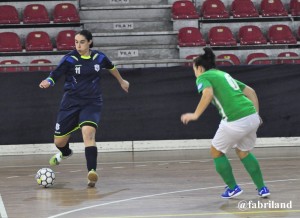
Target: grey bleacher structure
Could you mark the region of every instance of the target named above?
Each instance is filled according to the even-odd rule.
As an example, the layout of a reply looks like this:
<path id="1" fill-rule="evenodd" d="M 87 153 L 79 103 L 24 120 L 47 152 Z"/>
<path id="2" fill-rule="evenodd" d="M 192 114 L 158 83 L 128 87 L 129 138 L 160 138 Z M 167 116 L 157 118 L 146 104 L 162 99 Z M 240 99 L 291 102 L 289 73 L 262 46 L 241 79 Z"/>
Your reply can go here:
<path id="1" fill-rule="evenodd" d="M 80 25 L 62 26 L 47 26 L 47 28 L 37 25 L 33 27 L 15 28 L 0 28 L 0 32 L 9 31 L 17 32 L 23 40 L 25 36 L 29 31 L 42 29 L 48 33 L 53 41 L 54 48 L 55 46 L 55 38 L 58 32 L 64 29 L 88 29 L 93 33 L 94 39 L 94 47 L 104 52 L 115 62 L 124 63 L 132 61 L 149 60 L 160 62 L 163 60 L 175 60 L 184 59 L 189 55 L 203 53 L 202 47 L 178 47 L 178 32 L 180 28 L 190 26 L 199 28 L 206 40 L 209 29 L 214 26 L 219 25 L 229 26 L 236 38 L 239 28 L 244 25 L 256 25 L 261 28 L 265 35 L 270 26 L 276 24 L 284 24 L 288 25 L 296 37 L 299 26 L 299 19 L 295 19 L 290 16 L 283 18 L 267 18 L 239 19 L 233 18 L 218 20 L 203 20 L 200 15 L 200 19 L 193 19 L 173 20 L 171 12 L 172 5 L 177 0 L 85 0 L 53 1 L 38 1 L 33 3 L 38 3 L 45 4 L 51 16 L 54 5 L 60 2 L 69 2 L 74 4 L 78 9 L 81 21 Z M 243 64 L 248 54 L 255 52 L 264 52 L 272 58 L 276 58 L 279 53 L 289 51 L 299 53 L 299 41 L 296 45 L 272 45 L 268 44 L 264 46 L 248 46 L 220 47 L 212 47 L 217 55 L 227 53 L 236 54 Z M 22 53 L 15 56 L 6 55 L 5 59 L 15 59 L 25 64 L 30 62 L 32 59 L 45 58 L 54 63 L 58 63 L 63 54 L 55 52 L 46 54 L 22 51 Z M 21 15 L 22 10 L 25 6 L 33 1 L 18 1 L 9 3 L 15 6 Z M 199 12 L 204 0 L 193 0 L 198 12 Z M 229 12 L 230 11 L 232 0 L 223 0 L 224 4 Z M 259 9 L 261 0 L 252 0 L 258 10 Z M 290 0 L 281 0 L 288 10 Z M 0 2 L 0 5 L 8 2 Z M 173 65 L 177 64 L 171 61 Z"/>
<path id="2" fill-rule="evenodd" d="M 200 19 L 171 20 L 171 12 L 172 4 L 177 0 L 108 0 L 104 1 L 90 0 L 80 0 L 81 18 L 84 28 L 89 29 L 94 33 L 96 45 L 110 56 L 114 60 L 144 60 L 153 59 L 184 59 L 189 55 L 202 53 L 202 47 L 178 47 L 177 36 L 179 29 L 187 26 L 200 28 L 201 32 L 206 40 L 209 29 L 220 24 L 219 20 L 207 22 Z M 269 45 L 267 46 L 245 46 L 241 49 L 237 47 L 231 49 L 227 47 L 215 48 L 216 55 L 224 53 L 232 53 L 238 56 L 241 60 L 243 64 L 249 54 L 254 52 L 263 52 L 270 56 L 276 57 L 280 52 L 289 51 L 298 53 L 298 47 L 283 45 Z M 262 29 L 265 34 L 270 26 L 275 24 L 287 24 L 293 31 L 294 35 L 297 35 L 297 30 L 299 26 L 299 22 L 289 18 L 282 19 L 274 18 L 273 19 L 261 18 L 257 21 L 254 19 L 231 19 L 223 20 L 224 25 L 229 25 L 236 38 L 239 28 L 244 25 L 256 25 Z M 198 12 L 204 0 L 193 0 Z M 224 3 L 229 12 L 232 1 L 225 0 Z M 260 6 L 260 0 L 255 0 L 254 3 L 258 9 Z M 289 0 L 282 0 L 287 9 L 289 5 Z"/>
<path id="3" fill-rule="evenodd" d="M 171 19 L 171 6 L 167 0 L 116 0 L 99 1 L 95 0 L 80 0 L 80 17 L 84 28 L 92 31 L 94 38 L 94 45 L 107 54 L 113 60 L 119 60 L 164 59 L 178 59 L 177 37 L 178 31 L 173 31 L 173 25 Z"/>

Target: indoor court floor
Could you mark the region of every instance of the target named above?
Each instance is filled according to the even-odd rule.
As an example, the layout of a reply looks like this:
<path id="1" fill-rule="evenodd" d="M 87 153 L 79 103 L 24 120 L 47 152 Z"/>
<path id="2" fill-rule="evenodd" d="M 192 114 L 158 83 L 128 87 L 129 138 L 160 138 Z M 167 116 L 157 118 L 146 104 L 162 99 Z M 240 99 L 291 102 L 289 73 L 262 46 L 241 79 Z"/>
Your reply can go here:
<path id="1" fill-rule="evenodd" d="M 271 197 L 263 199 L 258 197 L 256 189 L 241 163 L 237 158 L 233 150 L 228 153 L 238 183 L 244 190 L 243 194 L 234 199 L 223 199 L 219 196 L 224 190 L 225 186 L 216 172 L 208 149 L 163 151 L 98 153 L 98 171 L 100 178 L 95 188 L 87 188 L 86 183 L 87 172 L 83 153 L 75 154 L 58 166 L 52 167 L 56 174 L 55 184 L 50 188 L 40 187 L 35 180 L 35 174 L 41 167 L 48 167 L 48 160 L 52 155 L 0 156 L 0 217 L 17 218 L 52 218 L 56 217 L 69 218 L 160 218 L 233 217 L 300 217 L 300 151 L 298 147 L 270 147 L 266 148 L 255 148 L 253 152 L 258 158 L 267 185 L 271 192 Z"/>

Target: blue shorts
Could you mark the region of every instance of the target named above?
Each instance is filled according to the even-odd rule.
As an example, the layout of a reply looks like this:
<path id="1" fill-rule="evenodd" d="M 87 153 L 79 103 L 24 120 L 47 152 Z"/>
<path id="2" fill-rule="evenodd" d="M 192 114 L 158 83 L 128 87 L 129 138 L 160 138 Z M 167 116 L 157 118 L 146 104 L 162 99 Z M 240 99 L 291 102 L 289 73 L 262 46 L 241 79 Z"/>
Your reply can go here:
<path id="1" fill-rule="evenodd" d="M 102 104 L 102 100 L 98 99 L 88 99 L 84 100 L 69 96 L 65 94 L 61 102 L 59 110 L 55 127 L 55 136 L 60 137 L 65 136 L 70 134 L 74 131 L 84 126 L 91 126 L 97 128 L 100 121 L 101 116 Z"/>

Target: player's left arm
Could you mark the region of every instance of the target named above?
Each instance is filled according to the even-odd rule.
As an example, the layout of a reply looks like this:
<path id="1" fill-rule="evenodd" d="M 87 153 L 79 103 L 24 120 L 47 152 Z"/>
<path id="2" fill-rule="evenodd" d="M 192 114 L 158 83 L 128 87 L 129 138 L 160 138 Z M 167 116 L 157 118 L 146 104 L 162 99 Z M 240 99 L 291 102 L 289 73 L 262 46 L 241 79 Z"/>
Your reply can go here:
<path id="1" fill-rule="evenodd" d="M 245 84 L 237 80 L 236 81 L 243 93 L 247 98 L 251 100 L 258 114 L 259 114 L 259 102 L 258 98 L 254 89 L 249 86 L 248 86 Z M 260 121 L 260 125 L 264 124 L 263 123 L 263 121 L 261 117 L 259 115 Z"/>
<path id="2" fill-rule="evenodd" d="M 202 91 L 202 96 L 194 113 L 188 113 L 184 114 L 181 116 L 181 120 L 184 124 L 188 124 L 191 121 L 199 120 L 198 119 L 206 109 L 211 102 L 213 98 L 214 92 L 213 93 L 213 89 L 211 86 L 206 88 Z"/>
<path id="3" fill-rule="evenodd" d="M 109 69 L 110 73 L 115 77 L 120 84 L 120 85 L 125 92 L 128 92 L 129 88 L 129 84 L 130 85 L 128 81 L 123 79 L 121 75 L 116 67 L 111 68 L 113 69 Z"/>
<path id="4" fill-rule="evenodd" d="M 258 114 L 259 114 L 259 101 L 257 96 L 255 90 L 250 87 L 246 85 L 244 89 L 243 90 L 244 95 L 252 101 L 254 106 L 255 107 Z M 259 116 L 260 121 L 260 125 L 264 124 L 263 123 L 263 121 L 261 117 Z"/>
<path id="5" fill-rule="evenodd" d="M 250 87 L 246 85 L 244 89 L 243 90 L 244 95 L 248 98 L 253 102 L 254 106 L 256 109 L 257 113 L 259 113 L 259 103 L 258 98 L 256 94 L 255 90 Z"/>
<path id="6" fill-rule="evenodd" d="M 102 59 L 101 63 L 102 67 L 106 69 L 116 78 L 120 85 L 122 89 L 126 92 L 130 91 L 129 90 L 129 85 L 130 85 L 128 81 L 123 79 L 120 73 L 116 67 L 109 59 L 106 55 L 102 54 L 103 59 Z"/>

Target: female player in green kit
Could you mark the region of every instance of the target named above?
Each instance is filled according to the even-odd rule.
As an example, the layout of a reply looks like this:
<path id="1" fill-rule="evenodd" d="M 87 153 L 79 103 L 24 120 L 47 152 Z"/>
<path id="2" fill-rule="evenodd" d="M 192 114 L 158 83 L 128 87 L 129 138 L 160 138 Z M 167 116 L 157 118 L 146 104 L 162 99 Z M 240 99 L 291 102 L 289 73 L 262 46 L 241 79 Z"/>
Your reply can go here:
<path id="1" fill-rule="evenodd" d="M 220 196 L 223 198 L 232 198 L 240 195 L 243 191 L 237 184 L 233 174 L 231 165 L 225 153 L 231 148 L 235 148 L 237 154 L 256 186 L 260 197 L 265 197 L 271 194 L 265 185 L 259 164 L 255 156 L 250 152 L 254 147 L 256 140 L 256 132 L 261 123 L 259 115 L 259 106 L 258 99 L 254 90 L 241 82 L 232 78 L 228 73 L 215 69 L 215 56 L 212 50 L 206 47 L 203 54 L 194 59 L 193 64 L 193 68 L 196 78 L 196 84 L 199 93 L 203 92 L 201 99 L 194 113 L 186 113 L 181 116 L 181 121 L 185 124 L 198 119 L 202 114 L 210 103 L 216 106 L 222 118 L 218 129 L 212 141 L 211 151 L 211 155 L 214 160 L 216 170 L 227 185 L 225 192 Z"/>

